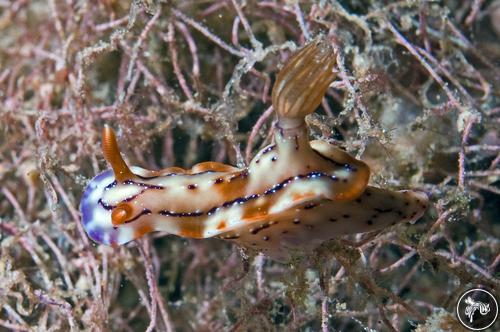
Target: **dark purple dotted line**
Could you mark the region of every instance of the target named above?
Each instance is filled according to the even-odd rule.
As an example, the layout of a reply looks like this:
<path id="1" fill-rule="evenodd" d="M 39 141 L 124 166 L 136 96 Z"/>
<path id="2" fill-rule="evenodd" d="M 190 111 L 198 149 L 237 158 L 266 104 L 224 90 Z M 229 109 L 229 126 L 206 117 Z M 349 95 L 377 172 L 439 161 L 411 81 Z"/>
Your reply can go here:
<path id="1" fill-rule="evenodd" d="M 172 217 L 196 217 L 200 216 L 204 214 L 203 212 L 177 212 L 166 210 L 162 210 L 158 212 L 160 215 Z"/>
<path id="2" fill-rule="evenodd" d="M 135 185 L 146 188 L 146 189 L 161 190 L 165 188 L 163 186 L 147 184 L 146 183 L 136 182 L 132 180 L 126 180 L 125 182 L 124 180 L 124 184 L 131 185 Z"/>
<path id="3" fill-rule="evenodd" d="M 136 182 L 132 180 L 127 180 L 123 182 L 123 183 L 127 185 L 135 185 L 146 188 L 147 189 L 161 190 L 165 188 L 163 186 L 147 184 L 146 183 Z M 115 187 L 117 185 L 117 181 L 116 180 L 114 181 L 105 187 L 105 190 L 108 190 Z"/>
<path id="4" fill-rule="evenodd" d="M 268 147 L 264 150 L 263 149 L 262 155 L 264 155 L 272 151 L 276 148 L 276 145 L 272 145 Z"/>
<path id="5" fill-rule="evenodd" d="M 146 215 L 150 215 L 152 213 L 151 210 L 144 208 L 140 213 L 133 218 L 129 220 L 126 221 L 125 224 L 130 223 L 140 218 L 141 216 Z M 117 227 L 113 227 L 114 229 L 119 228 Z"/>

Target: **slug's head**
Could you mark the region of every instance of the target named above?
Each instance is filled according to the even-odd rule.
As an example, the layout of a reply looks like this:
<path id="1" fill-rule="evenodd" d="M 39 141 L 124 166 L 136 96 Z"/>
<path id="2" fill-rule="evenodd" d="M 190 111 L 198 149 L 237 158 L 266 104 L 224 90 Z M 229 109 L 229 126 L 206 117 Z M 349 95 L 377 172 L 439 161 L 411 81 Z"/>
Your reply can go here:
<path id="1" fill-rule="evenodd" d="M 137 199 L 144 189 L 137 185 L 135 181 L 138 177 L 129 168 L 121 156 L 113 130 L 107 126 L 103 129 L 102 148 L 104 156 L 112 168 L 98 175 L 90 181 L 85 190 L 81 201 L 80 208 L 84 228 L 91 239 L 99 243 L 111 245 L 119 245 L 130 241 L 141 235 L 137 231 L 137 223 L 133 223 L 136 211 L 131 198 Z"/>

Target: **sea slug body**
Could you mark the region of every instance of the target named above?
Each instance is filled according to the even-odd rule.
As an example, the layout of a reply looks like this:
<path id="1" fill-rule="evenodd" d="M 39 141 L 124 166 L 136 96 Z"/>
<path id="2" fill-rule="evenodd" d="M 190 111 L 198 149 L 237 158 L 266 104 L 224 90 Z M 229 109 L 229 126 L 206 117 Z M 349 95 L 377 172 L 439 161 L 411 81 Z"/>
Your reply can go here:
<path id="1" fill-rule="evenodd" d="M 110 245 L 121 245 L 154 231 L 163 231 L 183 237 L 198 238 L 215 237 L 231 241 L 241 246 L 257 250 L 276 260 L 287 260 L 293 250 L 310 250 L 325 241 L 341 235 L 366 232 L 381 229 L 403 221 L 415 221 L 422 216 L 428 205 L 427 196 L 422 192 L 407 190 L 396 192 L 369 186 L 370 169 L 366 164 L 325 141 L 319 140 L 310 141 L 304 118 L 318 107 L 334 76 L 335 55 L 333 49 L 321 39 L 315 39 L 290 58 L 278 75 L 272 93 L 272 103 L 278 115 L 278 122 L 274 134 L 274 143 L 258 153 L 245 169 L 214 162 L 199 163 L 188 170 L 176 167 L 153 171 L 127 166 L 120 153 L 113 130 L 107 126 L 103 129 L 102 151 L 111 168 L 92 179 L 85 190 L 80 205 L 83 225 L 90 238 L 97 242 Z"/>

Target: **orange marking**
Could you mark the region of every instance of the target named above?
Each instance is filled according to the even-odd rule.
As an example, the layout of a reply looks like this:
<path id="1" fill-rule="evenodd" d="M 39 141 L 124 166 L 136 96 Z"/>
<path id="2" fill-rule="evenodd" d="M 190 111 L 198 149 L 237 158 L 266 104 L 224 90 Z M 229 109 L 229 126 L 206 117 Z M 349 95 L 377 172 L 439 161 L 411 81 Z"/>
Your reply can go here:
<path id="1" fill-rule="evenodd" d="M 292 199 L 295 202 L 305 199 L 310 198 L 316 197 L 314 195 L 314 193 L 308 192 L 304 194 L 299 194 L 297 193 L 293 194 Z"/>
<path id="2" fill-rule="evenodd" d="M 222 201 L 229 201 L 235 198 L 245 196 L 245 189 L 246 189 L 245 185 L 239 182 L 240 181 L 235 181 L 231 182 L 227 181 L 227 176 L 221 178 L 225 181 L 221 183 L 216 183 L 211 187 L 219 193 Z"/>
<path id="3" fill-rule="evenodd" d="M 135 238 L 138 238 L 143 236 L 144 235 L 153 231 L 153 229 L 149 224 L 145 224 L 138 227 L 135 231 Z"/>
<path id="4" fill-rule="evenodd" d="M 225 228 L 226 227 L 226 223 L 225 221 L 221 221 L 217 226 L 217 229 L 220 230 Z"/>
<path id="5" fill-rule="evenodd" d="M 242 219 L 246 221 L 253 221 L 253 220 L 262 218 L 268 215 L 268 212 L 271 205 L 274 204 L 274 200 L 269 198 L 265 199 L 263 204 L 257 204 L 257 202 L 253 202 L 243 207 Z"/>
<path id="6" fill-rule="evenodd" d="M 112 222 L 113 226 L 118 226 L 126 222 L 127 219 L 130 218 L 132 212 L 132 208 L 126 203 L 121 203 L 123 204 L 119 204 L 115 209 L 114 208 L 111 214 Z"/>
<path id="7" fill-rule="evenodd" d="M 184 228 L 186 229 L 181 229 L 178 234 L 179 236 L 184 237 L 195 238 L 199 239 L 204 237 L 202 235 L 199 229 L 190 229 Z"/>

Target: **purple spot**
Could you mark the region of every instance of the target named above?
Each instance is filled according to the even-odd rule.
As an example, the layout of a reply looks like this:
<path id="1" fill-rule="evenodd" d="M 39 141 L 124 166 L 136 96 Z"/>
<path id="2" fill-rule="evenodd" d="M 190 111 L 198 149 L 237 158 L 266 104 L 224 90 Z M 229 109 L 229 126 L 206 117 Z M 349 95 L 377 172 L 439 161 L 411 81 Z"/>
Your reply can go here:
<path id="1" fill-rule="evenodd" d="M 103 243 L 103 237 L 104 233 L 102 229 L 100 228 L 96 228 L 87 232 L 89 237 L 94 241 L 99 243 Z"/>

